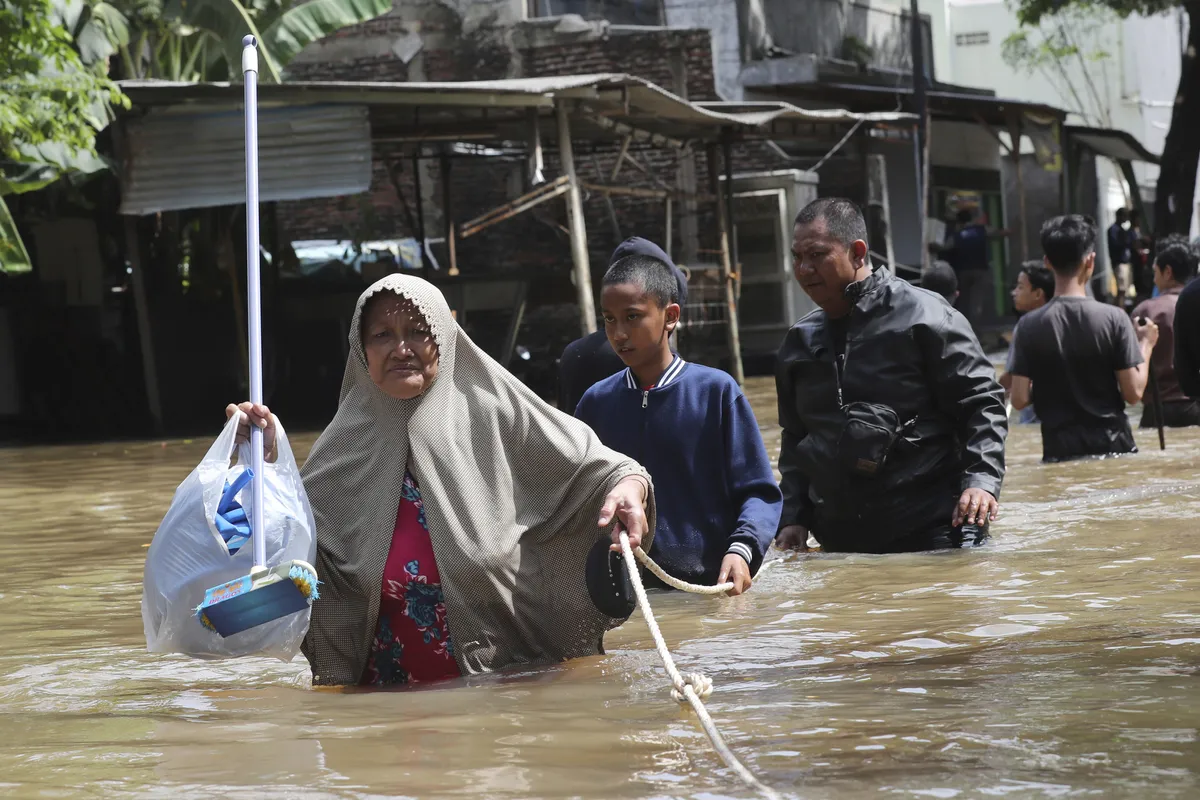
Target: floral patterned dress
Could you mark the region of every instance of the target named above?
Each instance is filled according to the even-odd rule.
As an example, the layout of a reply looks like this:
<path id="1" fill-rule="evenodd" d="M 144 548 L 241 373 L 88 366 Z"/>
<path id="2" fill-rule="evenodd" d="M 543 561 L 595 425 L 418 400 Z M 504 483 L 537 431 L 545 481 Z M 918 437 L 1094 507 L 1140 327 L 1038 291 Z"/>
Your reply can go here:
<path id="1" fill-rule="evenodd" d="M 383 573 L 382 592 L 377 629 L 368 661 L 361 679 L 361 684 L 378 686 L 447 679 L 461 674 L 455 661 L 446 618 L 446 608 L 419 489 L 411 474 L 406 473 L 391 546 Z"/>

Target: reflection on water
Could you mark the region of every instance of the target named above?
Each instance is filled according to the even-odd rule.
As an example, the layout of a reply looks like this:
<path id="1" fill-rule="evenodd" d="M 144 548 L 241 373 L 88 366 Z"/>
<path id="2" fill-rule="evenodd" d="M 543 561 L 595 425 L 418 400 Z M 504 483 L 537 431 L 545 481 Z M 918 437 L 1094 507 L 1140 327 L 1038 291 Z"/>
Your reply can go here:
<path id="1" fill-rule="evenodd" d="M 1140 437 L 1145 453 L 1114 461 L 1042 466 L 1037 430 L 1018 426 L 1010 439 L 1010 472 L 994 540 L 976 551 L 923 555 L 806 557 L 778 566 L 741 599 L 658 596 L 655 605 L 681 667 L 713 676 L 712 713 L 736 750 L 765 781 L 796 797 L 1200 797 L 1200 595 L 1197 591 L 1200 431 L 1168 432 L 1169 450 L 1160 454 L 1154 435 Z M 711 751 L 687 709 L 674 702 L 644 625 L 637 616 L 608 638 L 609 654 L 523 675 L 461 681 L 439 690 L 356 694 L 310 690 L 304 661 L 199 662 L 145 653 L 138 605 L 144 551 L 176 485 L 202 456 L 209 442 L 169 442 L 0 450 L 0 564 L 0 796 L 210 798 L 229 790 L 256 797 L 706 798 L 747 796 Z M 770 383 L 753 382 L 750 391 L 773 452 L 779 442 Z M 301 457 L 314 437 L 302 435 Z"/>

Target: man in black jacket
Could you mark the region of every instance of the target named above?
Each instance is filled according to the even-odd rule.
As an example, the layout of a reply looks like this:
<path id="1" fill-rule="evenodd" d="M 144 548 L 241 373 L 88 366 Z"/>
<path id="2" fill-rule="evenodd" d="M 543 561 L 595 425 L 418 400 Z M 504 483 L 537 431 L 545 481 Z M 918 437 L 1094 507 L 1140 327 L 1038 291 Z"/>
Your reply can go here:
<path id="1" fill-rule="evenodd" d="M 1004 467 L 1004 445 L 1007 429 L 1004 394 L 967 320 L 936 295 L 869 266 L 865 223 L 860 210 L 851 200 L 825 197 L 808 205 L 796 218 L 793 245 L 794 272 L 803 289 L 819 307 L 791 328 L 778 354 L 776 380 L 783 437 L 779 463 L 784 506 L 777 546 L 803 548 L 810 532 L 826 551 L 887 553 L 935 549 L 983 541 L 988 523 L 996 518 Z"/>

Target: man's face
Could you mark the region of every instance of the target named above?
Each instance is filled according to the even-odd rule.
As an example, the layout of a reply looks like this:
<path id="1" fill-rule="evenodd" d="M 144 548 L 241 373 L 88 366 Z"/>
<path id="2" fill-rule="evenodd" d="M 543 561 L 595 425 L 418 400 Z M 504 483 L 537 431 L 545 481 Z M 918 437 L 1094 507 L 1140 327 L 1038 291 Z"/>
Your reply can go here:
<path id="1" fill-rule="evenodd" d="M 1031 284 L 1027 273 L 1021 272 L 1018 277 L 1016 286 L 1012 292 L 1014 306 L 1018 312 L 1025 313 L 1036 309 L 1045 304 L 1045 293 L 1040 289 L 1034 289 Z"/>
<path id="2" fill-rule="evenodd" d="M 820 307 L 830 313 L 841 314 L 848 310 L 848 302 L 845 297 L 845 288 L 860 278 L 859 271 L 866 267 L 867 244 L 859 239 L 845 246 L 827 232 L 826 220 L 819 218 L 811 223 L 795 225 L 792 249 L 794 275 L 805 292 Z"/>

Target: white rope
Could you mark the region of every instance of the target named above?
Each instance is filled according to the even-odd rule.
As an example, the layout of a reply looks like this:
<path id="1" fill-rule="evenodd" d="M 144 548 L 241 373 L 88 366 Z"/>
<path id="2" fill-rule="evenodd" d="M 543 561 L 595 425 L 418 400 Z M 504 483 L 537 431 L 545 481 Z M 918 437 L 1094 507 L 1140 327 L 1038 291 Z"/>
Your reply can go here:
<path id="1" fill-rule="evenodd" d="M 734 587 L 734 583 L 730 581 L 712 586 L 688 583 L 672 576 L 666 572 L 639 546 L 633 552 L 637 559 L 641 563 L 662 582 L 672 588 L 689 593 L 713 596 L 727 593 Z M 783 558 L 772 560 L 762 564 L 755 578 L 759 578 L 768 569 Z"/>
<path id="2" fill-rule="evenodd" d="M 713 688 L 712 680 L 699 673 L 681 674 L 675 665 L 652 611 L 634 560 L 635 553 L 632 549 L 626 532 L 620 531 L 620 543 L 628 572 L 642 613 L 673 686 L 671 694 L 676 701 L 690 703 L 714 749 L 726 764 L 735 771 L 745 784 L 771 800 L 780 800 L 780 796 L 756 778 L 733 754 L 716 728 L 701 699 L 710 695 Z M 639 547 L 636 553 L 637 559 L 668 584 L 685 591 L 703 590 L 697 593 L 717 594 L 710 589 L 716 589 L 720 592 L 728 591 L 732 584 L 723 584 L 713 587 L 695 586 L 669 577 Z"/>

